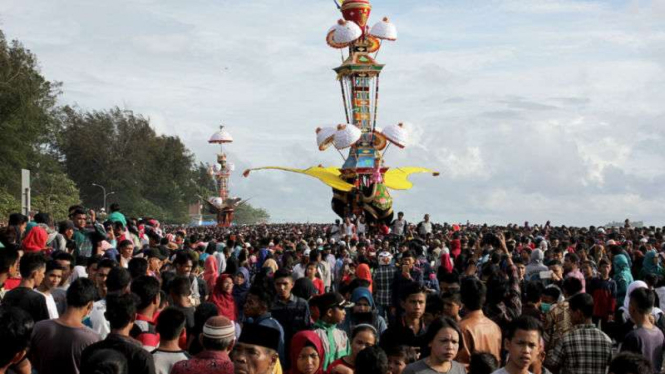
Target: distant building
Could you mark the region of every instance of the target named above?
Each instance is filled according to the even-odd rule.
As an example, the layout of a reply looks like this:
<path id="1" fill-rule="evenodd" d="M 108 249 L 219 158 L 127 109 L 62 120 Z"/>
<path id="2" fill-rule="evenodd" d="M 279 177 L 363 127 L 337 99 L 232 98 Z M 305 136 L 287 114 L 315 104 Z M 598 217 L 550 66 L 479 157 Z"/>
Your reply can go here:
<path id="1" fill-rule="evenodd" d="M 200 202 L 196 202 L 198 203 L 190 204 L 188 208 L 188 213 L 190 218 L 190 222 L 195 225 L 201 225 L 203 220 L 202 209 L 202 205 Z"/>
<path id="2" fill-rule="evenodd" d="M 619 221 L 614 221 L 604 225 L 604 227 L 624 227 L 625 223 L 625 221 L 617 222 Z M 642 221 L 630 221 L 630 226 L 636 228 L 640 228 L 644 227 L 644 222 Z"/>

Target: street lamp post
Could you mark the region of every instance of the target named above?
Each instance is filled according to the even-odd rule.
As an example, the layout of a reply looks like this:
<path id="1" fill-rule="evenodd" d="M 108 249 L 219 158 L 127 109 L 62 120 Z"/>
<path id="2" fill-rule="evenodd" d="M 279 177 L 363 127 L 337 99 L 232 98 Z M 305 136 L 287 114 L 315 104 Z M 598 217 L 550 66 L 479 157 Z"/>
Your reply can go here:
<path id="1" fill-rule="evenodd" d="M 103 191 L 103 208 L 106 213 L 107 207 L 107 196 L 114 194 L 116 193 L 114 191 L 107 193 L 106 194 L 106 190 L 104 186 L 94 183 L 92 183 L 92 186 L 95 186 L 101 188 Z"/>

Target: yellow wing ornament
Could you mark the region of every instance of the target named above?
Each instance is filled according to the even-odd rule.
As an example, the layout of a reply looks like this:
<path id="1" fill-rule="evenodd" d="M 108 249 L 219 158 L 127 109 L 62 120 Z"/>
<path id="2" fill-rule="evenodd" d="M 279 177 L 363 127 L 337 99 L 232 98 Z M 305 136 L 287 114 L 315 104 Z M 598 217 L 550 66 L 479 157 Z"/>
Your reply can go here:
<path id="1" fill-rule="evenodd" d="M 433 170 L 421 167 L 403 167 L 401 168 L 392 168 L 386 171 L 384 175 L 384 183 L 386 187 L 395 190 L 407 190 L 413 188 L 413 183 L 408 180 L 408 178 L 411 174 L 420 173 L 432 173 L 433 176 L 438 176 L 440 172 L 433 171 Z"/>
<path id="2" fill-rule="evenodd" d="M 348 192 L 354 188 L 354 185 L 347 182 L 340 178 L 341 173 L 337 167 L 322 167 L 320 166 L 303 169 L 270 166 L 264 167 L 248 169 L 244 171 L 243 176 L 247 177 L 251 171 L 268 170 L 278 170 L 302 174 L 319 179 L 325 184 L 337 190 Z M 438 176 L 439 173 L 430 169 L 421 167 L 403 167 L 401 168 L 395 168 L 387 170 L 384 175 L 384 183 L 387 188 L 395 190 L 407 190 L 413 188 L 413 183 L 408 180 L 409 176 L 416 173 L 430 173 L 434 176 Z"/>
<path id="3" fill-rule="evenodd" d="M 339 177 L 341 173 L 337 167 L 312 167 L 305 169 L 278 167 L 271 166 L 269 167 L 262 167 L 245 170 L 243 176 L 247 177 L 251 171 L 266 170 L 279 170 L 296 173 L 307 175 L 318 179 L 327 185 L 338 190 L 347 192 L 352 190 L 354 186 L 346 182 Z"/>

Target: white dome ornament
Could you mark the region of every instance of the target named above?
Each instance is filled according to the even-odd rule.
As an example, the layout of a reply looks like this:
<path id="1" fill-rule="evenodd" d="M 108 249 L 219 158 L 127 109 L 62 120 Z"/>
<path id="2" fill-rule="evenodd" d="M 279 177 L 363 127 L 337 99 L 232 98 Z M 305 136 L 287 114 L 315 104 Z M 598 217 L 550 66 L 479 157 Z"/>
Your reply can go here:
<path id="1" fill-rule="evenodd" d="M 352 44 L 356 40 L 362 36 L 362 31 L 358 25 L 352 21 L 348 21 L 340 19 L 337 24 L 330 28 L 327 34 L 326 39 L 327 44 L 332 47 L 338 49 L 345 48 Z"/>
<path id="2" fill-rule="evenodd" d="M 221 209 L 223 206 L 223 199 L 220 197 L 210 197 L 208 201 L 210 204 L 219 209 Z"/>
<path id="3" fill-rule="evenodd" d="M 357 126 L 350 124 L 340 124 L 337 128 L 333 141 L 335 148 L 340 149 L 344 149 L 349 147 L 356 143 L 360 139 L 362 132 Z"/>
<path id="4" fill-rule="evenodd" d="M 372 26 L 369 33 L 370 35 L 380 39 L 385 40 L 393 41 L 397 40 L 397 31 L 395 25 L 389 21 L 387 17 L 384 17 L 382 21 L 379 22 Z"/>
<path id="5" fill-rule="evenodd" d="M 215 132 L 208 141 L 210 143 L 217 144 L 228 143 L 233 142 L 233 139 L 229 132 L 224 129 L 222 125 L 219 131 Z"/>
<path id="6" fill-rule="evenodd" d="M 326 127 L 320 128 L 320 127 L 316 129 L 317 143 L 319 150 L 322 151 L 326 150 L 333 142 L 334 136 L 337 130 L 333 127 Z"/>
<path id="7" fill-rule="evenodd" d="M 386 139 L 400 148 L 404 148 L 408 141 L 408 133 L 404 127 L 403 123 L 398 123 L 400 124 L 387 126 L 382 132 Z"/>

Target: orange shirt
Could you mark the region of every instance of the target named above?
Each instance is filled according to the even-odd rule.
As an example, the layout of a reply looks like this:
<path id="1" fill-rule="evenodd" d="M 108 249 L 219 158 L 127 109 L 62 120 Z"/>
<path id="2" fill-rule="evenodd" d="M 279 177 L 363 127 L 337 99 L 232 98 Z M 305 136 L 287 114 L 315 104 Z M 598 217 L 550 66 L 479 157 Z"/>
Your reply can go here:
<path id="1" fill-rule="evenodd" d="M 500 327 L 490 319 L 484 316 L 482 310 L 471 312 L 464 317 L 460 323 L 460 327 L 463 337 L 464 347 L 459 350 L 456 361 L 468 366 L 471 354 L 478 352 L 488 352 L 495 356 L 498 362 L 501 362 L 502 334 Z"/>

